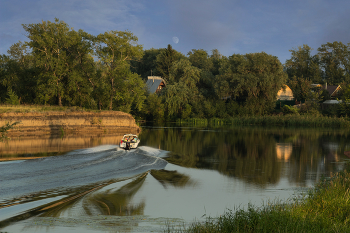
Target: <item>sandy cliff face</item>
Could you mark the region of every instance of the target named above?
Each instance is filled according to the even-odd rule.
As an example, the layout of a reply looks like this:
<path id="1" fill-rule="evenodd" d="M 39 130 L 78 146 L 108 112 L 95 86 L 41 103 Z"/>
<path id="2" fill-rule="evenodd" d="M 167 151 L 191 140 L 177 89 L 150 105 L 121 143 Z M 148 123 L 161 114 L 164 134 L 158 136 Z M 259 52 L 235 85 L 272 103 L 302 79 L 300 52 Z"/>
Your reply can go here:
<path id="1" fill-rule="evenodd" d="M 0 114 L 0 126 L 4 125 L 8 122 L 14 122 L 18 121 L 20 122 L 15 129 L 9 130 L 7 135 L 10 137 L 17 136 L 58 135 L 67 135 L 71 134 L 78 135 L 102 135 L 100 134 L 108 135 L 128 133 L 134 133 L 138 134 L 140 132 L 140 128 L 136 125 L 135 120 L 130 114 L 116 111 L 108 111 L 104 112 L 53 112 L 31 113 L 4 113 Z"/>

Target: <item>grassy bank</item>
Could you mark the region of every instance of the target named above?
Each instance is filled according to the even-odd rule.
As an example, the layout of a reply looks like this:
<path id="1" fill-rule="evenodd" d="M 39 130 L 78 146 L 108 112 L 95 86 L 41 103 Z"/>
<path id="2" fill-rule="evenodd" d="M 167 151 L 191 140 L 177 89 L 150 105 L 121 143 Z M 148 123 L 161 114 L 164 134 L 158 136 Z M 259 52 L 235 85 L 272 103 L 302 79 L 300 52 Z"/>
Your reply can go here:
<path id="1" fill-rule="evenodd" d="M 330 127 L 343 128 L 350 127 L 350 118 L 340 118 L 323 116 L 307 115 L 273 115 L 271 116 L 249 116 L 235 117 L 224 119 L 219 119 L 215 118 L 209 119 L 199 119 L 195 118 L 184 120 L 179 120 L 178 123 L 183 124 L 189 124 L 197 126 L 209 126 L 232 125 L 249 125 L 272 126 L 280 126 L 303 127 Z"/>
<path id="2" fill-rule="evenodd" d="M 88 112 L 93 110 L 87 110 L 83 108 L 77 107 L 69 107 L 65 106 L 59 107 L 60 106 L 40 105 L 0 105 L 0 113 L 14 112 L 18 113 L 37 112 L 57 111 L 69 112 L 76 111 L 83 111 Z"/>
<path id="3" fill-rule="evenodd" d="M 171 226 L 165 231 L 170 232 L 212 232 L 280 232 L 350 232 L 350 175 L 349 170 L 338 173 L 332 177 L 317 184 L 314 188 L 309 191 L 308 195 L 301 199 L 294 200 L 290 203 L 269 203 L 261 207 L 250 206 L 246 209 L 229 210 L 221 216 L 217 218 L 209 218 L 204 222 L 193 223 L 190 227 L 179 230 L 172 230 Z"/>

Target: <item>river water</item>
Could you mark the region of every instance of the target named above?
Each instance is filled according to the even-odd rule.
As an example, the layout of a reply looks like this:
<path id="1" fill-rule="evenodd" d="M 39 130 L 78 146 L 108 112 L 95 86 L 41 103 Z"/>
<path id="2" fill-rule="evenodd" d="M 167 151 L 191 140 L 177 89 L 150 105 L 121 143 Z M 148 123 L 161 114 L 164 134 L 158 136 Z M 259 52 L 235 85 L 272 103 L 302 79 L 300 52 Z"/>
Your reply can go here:
<path id="1" fill-rule="evenodd" d="M 304 193 L 323 177 L 327 177 L 345 168 L 348 158 L 344 153 L 350 150 L 350 130 L 241 127 L 182 127 L 171 125 L 166 127 L 154 126 L 142 126 L 141 143 L 137 149 L 126 151 L 118 147 L 119 136 L 111 139 L 101 135 L 84 139 L 72 136 L 53 137 L 48 139 L 36 138 L 27 139 L 15 138 L 2 144 L 0 156 L 0 232 L 161 232 L 168 227 L 182 227 L 194 221 L 203 221 L 207 217 L 215 217 L 235 208 L 246 208 L 249 203 L 255 206 L 260 206 L 269 202 L 290 201 Z"/>

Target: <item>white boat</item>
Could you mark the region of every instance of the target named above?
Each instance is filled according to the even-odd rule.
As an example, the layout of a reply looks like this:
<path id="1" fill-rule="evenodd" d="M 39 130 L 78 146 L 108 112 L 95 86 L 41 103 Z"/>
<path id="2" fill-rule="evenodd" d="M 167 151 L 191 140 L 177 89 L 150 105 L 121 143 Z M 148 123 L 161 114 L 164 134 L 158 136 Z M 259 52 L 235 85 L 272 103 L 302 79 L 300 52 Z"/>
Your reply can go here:
<path id="1" fill-rule="evenodd" d="M 122 139 L 120 143 L 120 148 L 124 148 L 126 150 L 137 148 L 138 144 L 140 143 L 140 139 L 136 136 L 138 135 L 130 134 L 125 134 Z"/>

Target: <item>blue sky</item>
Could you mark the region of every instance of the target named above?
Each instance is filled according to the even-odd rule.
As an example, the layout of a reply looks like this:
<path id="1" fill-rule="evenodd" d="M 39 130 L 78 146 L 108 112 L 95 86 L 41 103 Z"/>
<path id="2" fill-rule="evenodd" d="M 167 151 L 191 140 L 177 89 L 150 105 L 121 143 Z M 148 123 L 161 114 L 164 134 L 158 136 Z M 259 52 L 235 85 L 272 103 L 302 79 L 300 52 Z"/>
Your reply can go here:
<path id="1" fill-rule="evenodd" d="M 292 55 L 288 50 L 307 44 L 316 51 L 319 46 L 328 42 L 340 41 L 346 44 L 350 42 L 350 1 L 346 0 L 218 0 L 146 0 L 59 0 L 0 0 L 0 54 L 6 54 L 10 46 L 19 41 L 26 41 L 25 32 L 21 24 L 39 23 L 43 21 L 54 21 L 55 17 L 65 22 L 76 30 L 81 29 L 91 34 L 96 35 L 111 30 L 129 30 L 138 38 L 144 49 L 155 48 L 165 48 L 169 43 L 178 51 L 186 55 L 191 49 L 203 49 L 211 53 L 211 49 L 218 49 L 221 54 L 228 56 L 236 53 L 241 54 L 263 51 L 267 53 L 278 57 L 283 64 Z M 178 41 L 173 38 L 177 37 Z"/>

